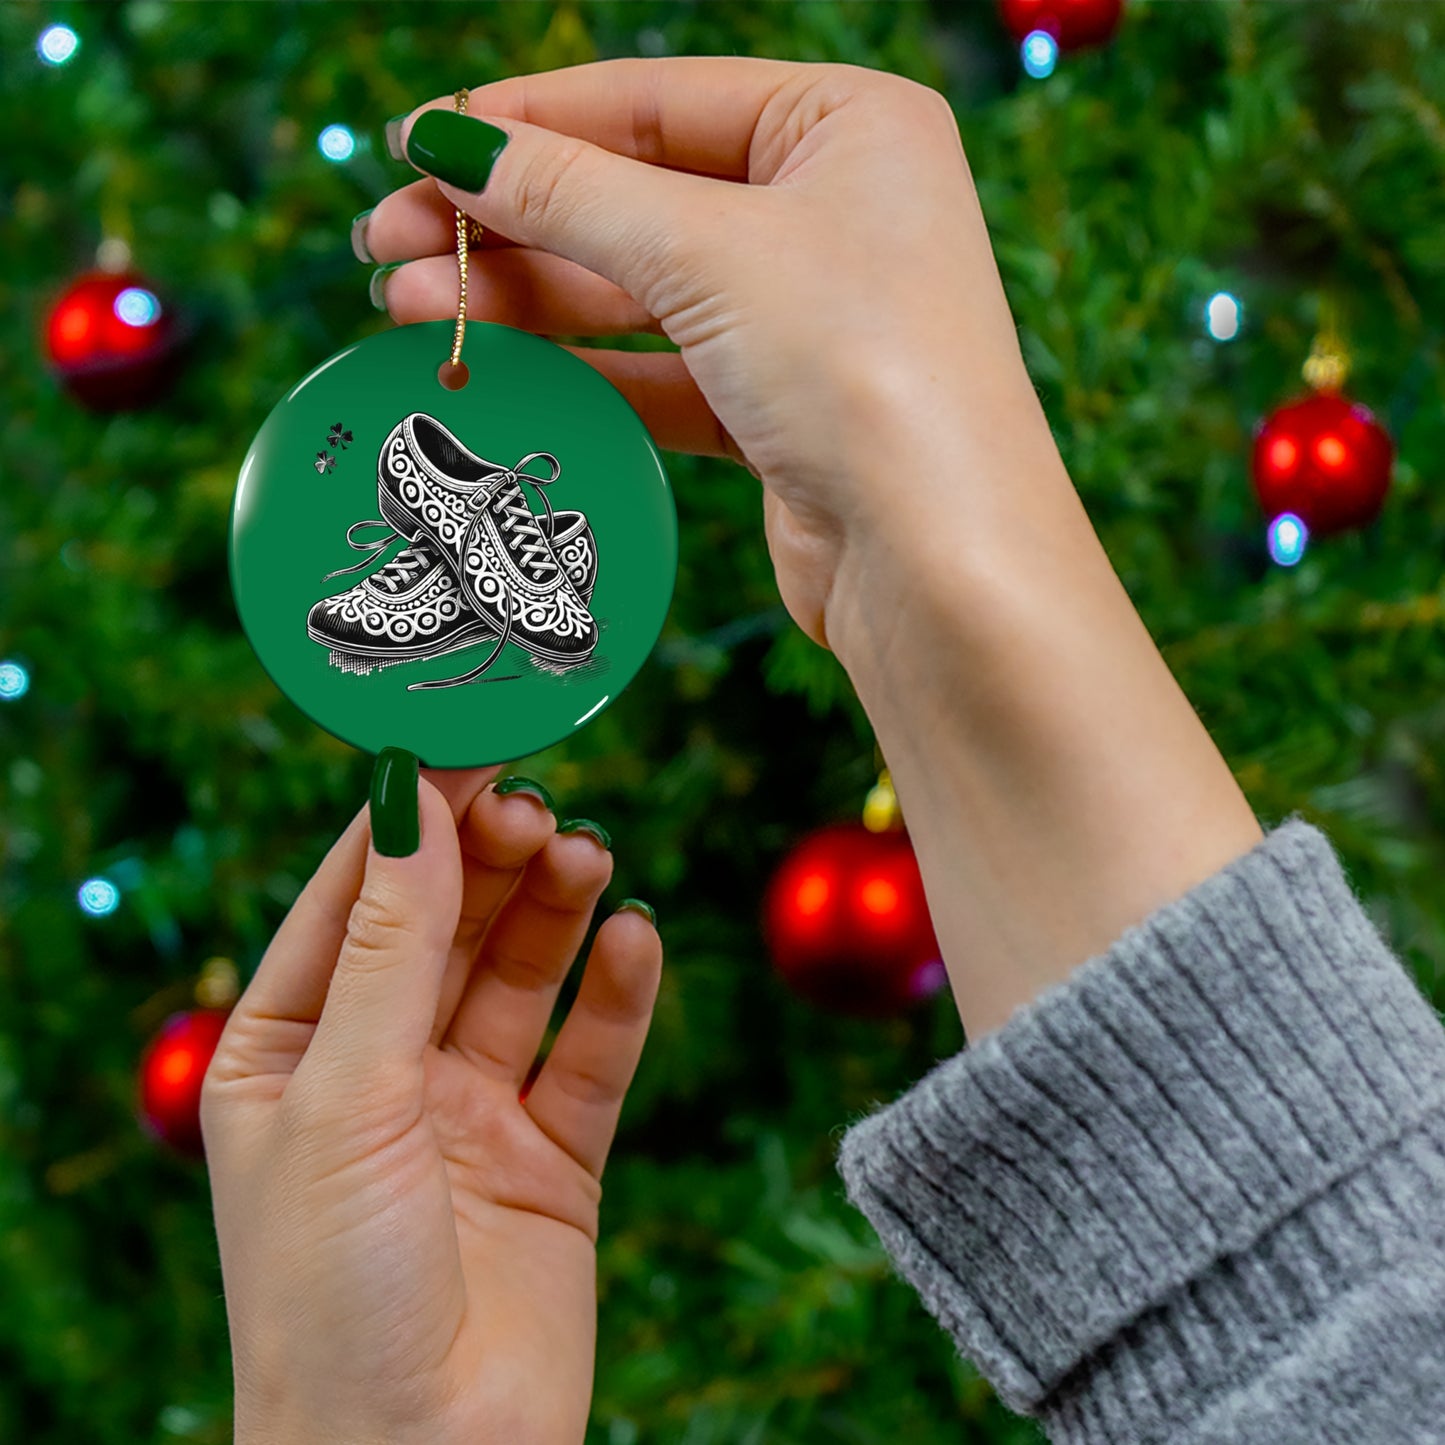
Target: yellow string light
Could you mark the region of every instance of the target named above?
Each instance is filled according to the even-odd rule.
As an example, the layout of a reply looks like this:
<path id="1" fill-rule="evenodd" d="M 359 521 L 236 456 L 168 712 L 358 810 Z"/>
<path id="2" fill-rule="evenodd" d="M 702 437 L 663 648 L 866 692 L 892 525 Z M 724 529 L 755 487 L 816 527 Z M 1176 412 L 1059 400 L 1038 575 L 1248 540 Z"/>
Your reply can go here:
<path id="1" fill-rule="evenodd" d="M 203 966 L 194 990 L 195 1001 L 203 1008 L 224 1009 L 232 1007 L 239 997 L 240 991 L 237 966 L 231 959 L 217 956 L 207 960 Z"/>

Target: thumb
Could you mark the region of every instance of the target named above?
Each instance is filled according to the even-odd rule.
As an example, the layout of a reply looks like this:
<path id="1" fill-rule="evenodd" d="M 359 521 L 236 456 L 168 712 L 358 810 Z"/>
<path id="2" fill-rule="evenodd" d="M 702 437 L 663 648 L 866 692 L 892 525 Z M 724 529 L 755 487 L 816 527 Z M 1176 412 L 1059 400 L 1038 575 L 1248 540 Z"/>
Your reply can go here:
<path id="1" fill-rule="evenodd" d="M 447 957 L 455 936 L 462 900 L 462 864 L 455 822 L 447 798 L 429 782 L 419 779 L 417 757 L 400 749 L 385 749 L 377 758 L 370 803 L 370 838 L 361 892 L 351 911 L 317 1027 L 298 1072 L 315 1070 L 334 1084 L 341 1077 L 351 1086 L 403 1077 L 419 1063 L 434 1026 Z"/>
<path id="2" fill-rule="evenodd" d="M 435 178 L 451 204 L 514 241 L 573 261 L 620 286 L 656 315 L 654 300 L 665 285 L 669 314 L 687 303 L 671 291 L 718 228 L 714 224 L 720 205 L 737 206 L 744 187 L 654 166 L 511 117 L 488 118 L 432 107 L 418 113 L 402 131 L 401 151 L 412 165 Z"/>

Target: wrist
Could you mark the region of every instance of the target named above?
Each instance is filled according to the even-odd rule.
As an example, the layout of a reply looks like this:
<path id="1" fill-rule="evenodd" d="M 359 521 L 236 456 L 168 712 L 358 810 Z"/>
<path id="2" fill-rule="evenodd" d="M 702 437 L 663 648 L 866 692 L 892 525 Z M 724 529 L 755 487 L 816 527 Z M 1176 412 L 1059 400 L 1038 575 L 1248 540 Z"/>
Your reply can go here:
<path id="1" fill-rule="evenodd" d="M 1213 741 L 1172 676 L 1104 552 L 1051 444 L 1017 430 L 991 451 L 965 438 L 952 449 L 965 460 L 947 479 L 965 492 L 905 526 L 885 517 L 844 551 L 827 612 L 828 639 L 853 681 L 887 759 L 921 866 L 937 933 L 966 1029 L 974 1038 L 1112 943 L 1124 929 L 1188 890 L 1259 841 L 1260 827 Z"/>
<path id="2" fill-rule="evenodd" d="M 828 645 L 862 690 L 877 671 L 891 676 L 900 660 L 896 647 L 918 636 L 954 649 L 987 649 L 998 629 L 997 609 L 1039 570 L 1102 561 L 1112 576 L 1032 388 L 1001 384 L 965 406 L 942 396 L 915 397 L 909 406 L 875 394 L 859 400 L 851 493 L 857 500 L 842 538 L 835 578 L 823 615 Z"/>

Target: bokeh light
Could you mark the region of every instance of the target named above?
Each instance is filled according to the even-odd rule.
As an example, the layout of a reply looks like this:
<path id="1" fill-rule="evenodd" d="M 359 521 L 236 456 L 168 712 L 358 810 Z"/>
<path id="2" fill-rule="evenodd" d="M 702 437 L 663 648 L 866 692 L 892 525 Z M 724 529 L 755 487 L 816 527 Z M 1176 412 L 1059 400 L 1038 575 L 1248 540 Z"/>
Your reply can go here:
<path id="1" fill-rule="evenodd" d="M 83 883 L 77 894 L 79 905 L 84 912 L 93 917 L 104 917 L 114 912 L 119 905 L 121 896 L 120 891 L 114 883 L 103 877 L 94 877 Z"/>
<path id="2" fill-rule="evenodd" d="M 933 959 L 922 964 L 909 982 L 909 993 L 912 998 L 919 999 L 927 998 L 941 990 L 947 982 L 946 966 L 940 959 Z"/>
<path id="3" fill-rule="evenodd" d="M 1298 446 L 1289 436 L 1278 436 L 1268 446 L 1266 459 L 1269 467 L 1278 475 L 1285 475 L 1292 471 L 1298 460 Z"/>
<path id="4" fill-rule="evenodd" d="M 0 701 L 14 701 L 24 696 L 29 689 L 30 679 L 27 671 L 20 663 L 9 660 L 0 663 Z"/>
<path id="5" fill-rule="evenodd" d="M 356 141 L 353 133 L 348 127 L 338 124 L 332 124 L 323 129 L 318 138 L 318 147 L 324 157 L 335 164 L 349 160 L 356 151 Z"/>
<path id="6" fill-rule="evenodd" d="M 1021 58 L 1024 70 L 1031 78 L 1042 79 L 1051 75 L 1056 67 L 1059 53 L 1058 43 L 1048 31 L 1036 30 L 1028 35 L 1021 44 Z"/>
<path id="7" fill-rule="evenodd" d="M 1293 513 L 1284 512 L 1272 520 L 1268 530 L 1268 550 L 1273 561 L 1282 566 L 1294 566 L 1302 559 L 1308 540 L 1308 530 L 1302 519 Z"/>
<path id="8" fill-rule="evenodd" d="M 142 327 L 154 324 L 160 318 L 161 306 L 157 297 L 147 289 L 136 287 L 128 287 L 117 296 L 113 307 L 116 317 L 126 324 L 135 327 Z"/>
<path id="9" fill-rule="evenodd" d="M 1227 292 L 1221 291 L 1210 297 L 1205 309 L 1205 324 L 1207 332 L 1214 340 L 1222 342 L 1234 339 L 1242 327 L 1243 309 L 1237 298 Z"/>
<path id="10" fill-rule="evenodd" d="M 42 32 L 37 42 L 37 54 L 46 64 L 57 67 L 65 64 L 74 56 L 79 47 L 79 39 L 75 31 L 66 25 L 56 24 L 48 27 Z"/>
<path id="11" fill-rule="evenodd" d="M 858 892 L 858 902 L 866 913 L 879 918 L 886 918 L 896 913 L 900 909 L 901 899 L 898 888 L 887 878 L 875 877 L 863 882 Z"/>
<path id="12" fill-rule="evenodd" d="M 795 896 L 795 903 L 798 915 L 805 917 L 813 917 L 821 913 L 829 901 L 832 890 L 828 877 L 819 873 L 810 873 L 800 880 Z"/>
<path id="13" fill-rule="evenodd" d="M 186 1083 L 197 1071 L 200 1061 L 196 1050 L 183 1045 L 175 1048 L 159 1060 L 156 1071 L 158 1082 L 173 1088 Z"/>

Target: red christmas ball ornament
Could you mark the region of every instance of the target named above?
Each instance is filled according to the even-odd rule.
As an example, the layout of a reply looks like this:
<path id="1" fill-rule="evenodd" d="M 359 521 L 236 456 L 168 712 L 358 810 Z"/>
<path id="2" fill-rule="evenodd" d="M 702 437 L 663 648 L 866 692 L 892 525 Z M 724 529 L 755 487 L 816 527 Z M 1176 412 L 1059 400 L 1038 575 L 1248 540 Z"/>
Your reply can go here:
<path id="1" fill-rule="evenodd" d="M 146 279 L 130 272 L 94 271 L 80 277 L 65 290 L 50 311 L 45 327 L 46 357 L 69 393 L 83 404 L 99 411 L 134 409 L 156 400 L 173 378 L 178 351 L 178 330 L 175 317 Z"/>
<path id="2" fill-rule="evenodd" d="M 946 979 L 927 906 L 917 862 L 906 834 L 900 830 L 873 832 L 859 824 L 837 824 L 807 836 L 784 861 L 771 881 L 764 904 L 764 929 L 776 970 L 797 994 L 833 1012 L 863 1016 L 899 1013 L 938 991 Z"/>
<path id="3" fill-rule="evenodd" d="M 1300 517 L 1312 535 L 1326 535 L 1368 525 L 1376 518 L 1388 492 L 1394 451 L 1390 437 L 1368 409 L 1335 392 L 1321 391 L 1277 408 L 1257 429 L 1252 455 L 1252 481 L 1262 509 L 1270 519 L 1289 511 Z"/>
<path id="4" fill-rule="evenodd" d="M 1069 51 L 1105 42 L 1112 36 L 1122 15 L 1123 0 L 999 0 L 999 12 L 1003 23 L 1015 40 L 1021 43 L 1033 32 L 1042 31 L 1052 36 L 1061 51 Z"/>
<path id="5" fill-rule="evenodd" d="M 205 1008 L 176 1014 L 168 1018 L 145 1051 L 139 1067 L 139 1115 L 147 1130 L 181 1153 L 201 1157 L 204 1153 L 200 1124 L 200 1097 L 202 1083 L 231 1010 Z"/>

